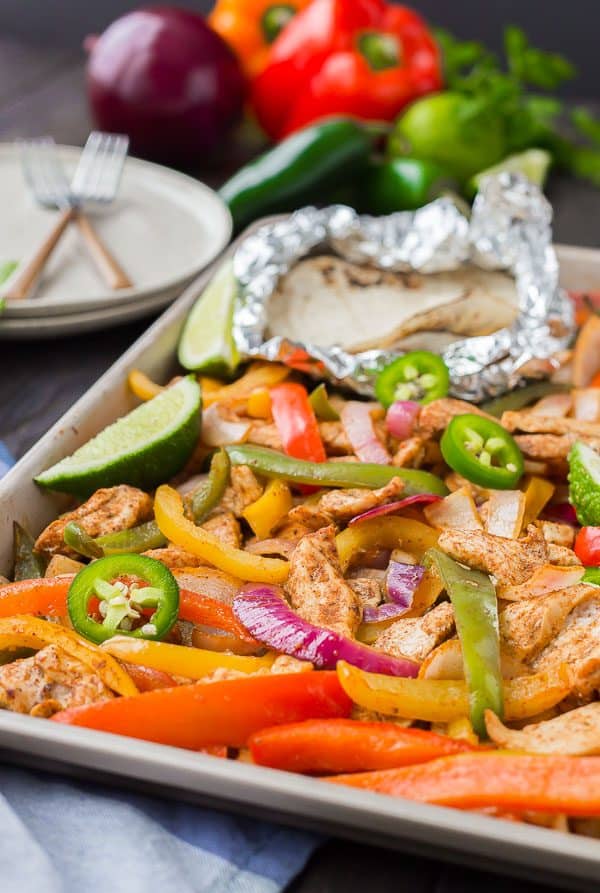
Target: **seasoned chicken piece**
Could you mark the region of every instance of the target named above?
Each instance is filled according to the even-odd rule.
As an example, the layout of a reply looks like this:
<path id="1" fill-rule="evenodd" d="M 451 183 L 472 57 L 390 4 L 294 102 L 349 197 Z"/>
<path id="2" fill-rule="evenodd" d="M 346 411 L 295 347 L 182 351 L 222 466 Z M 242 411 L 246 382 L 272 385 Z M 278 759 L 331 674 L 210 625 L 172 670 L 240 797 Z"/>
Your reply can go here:
<path id="1" fill-rule="evenodd" d="M 380 634 L 377 638 L 374 645 L 376 649 L 394 656 L 402 656 L 422 662 L 434 648 L 454 634 L 455 630 L 455 623 L 452 605 L 448 602 L 443 602 L 421 617 L 402 619 L 398 620 Z"/>
<path id="2" fill-rule="evenodd" d="M 528 725 L 520 730 L 507 728 L 491 710 L 485 710 L 486 728 L 489 736 L 498 747 L 514 751 L 541 754 L 559 754 L 575 756 L 600 755 L 600 702 L 596 702 L 574 709 L 548 720 Z"/>
<path id="3" fill-rule="evenodd" d="M 407 439 L 400 443 L 392 459 L 392 465 L 399 467 L 408 467 L 419 468 L 425 457 L 425 439 L 419 436 L 415 436 Z"/>
<path id="4" fill-rule="evenodd" d="M 284 450 L 281 437 L 275 424 L 273 423 L 258 419 L 253 419 L 250 424 L 246 437 L 246 442 L 280 451 Z"/>
<path id="5" fill-rule="evenodd" d="M 319 423 L 319 431 L 324 445 L 328 454 L 335 455 L 352 455 L 354 452 L 341 421 L 327 421 Z"/>
<path id="6" fill-rule="evenodd" d="M 547 461 L 566 460 L 573 444 L 579 439 L 594 449 L 600 451 L 600 437 L 579 436 L 572 433 L 563 435 L 545 434 L 532 434 L 516 435 L 515 440 L 524 455 L 532 459 Z"/>
<path id="7" fill-rule="evenodd" d="M 524 662 L 532 660 L 560 631 L 570 612 L 580 604 L 598 594 L 597 588 L 590 585 L 580 584 L 539 597 L 511 603 L 500 612 L 499 621 L 502 651 L 517 660 Z"/>
<path id="8" fill-rule="evenodd" d="M 153 503 L 150 496 L 137 488 L 126 485 L 121 485 L 110 488 L 99 489 L 82 505 L 51 523 L 40 535 L 35 544 L 35 550 L 51 554 L 58 552 L 66 553 L 67 549 L 64 542 L 64 530 L 69 521 L 76 521 L 90 536 L 94 537 L 131 528 L 150 519 L 153 511 Z"/>
<path id="9" fill-rule="evenodd" d="M 419 434 L 426 438 L 442 433 L 455 416 L 466 414 L 474 414 L 491 419 L 493 418 L 470 403 L 452 398 L 446 397 L 434 401 L 424 406 L 419 415 L 415 429 L 415 434 Z"/>
<path id="10" fill-rule="evenodd" d="M 275 529 L 274 536 L 287 540 L 295 544 L 308 533 L 314 532 L 314 530 L 298 521 L 288 520 L 287 514 L 281 525 Z"/>
<path id="11" fill-rule="evenodd" d="M 476 569 L 495 576 L 500 583 L 509 584 L 519 584 L 528 579 L 536 568 L 545 564 L 548 560 L 546 543 L 540 531 L 530 524 L 526 537 L 516 540 L 496 536 L 477 529 L 463 530 L 449 528 L 442 531 L 438 541 L 438 547 L 457 561 Z"/>
<path id="12" fill-rule="evenodd" d="M 576 607 L 567 617 L 561 630 L 556 636 L 531 663 L 531 667 L 534 672 L 540 672 L 555 667 L 559 664 L 567 664 L 572 675 L 575 694 L 582 698 L 590 697 L 600 686 L 600 597 L 596 596 L 587 599 Z"/>
<path id="13" fill-rule="evenodd" d="M 383 580 L 372 577 L 358 577 L 356 578 L 348 579 L 348 583 L 358 597 L 362 608 L 369 607 L 376 607 L 384 600 L 385 588 Z"/>
<path id="14" fill-rule="evenodd" d="M 223 512 L 219 511 L 218 513 L 213 515 L 200 526 L 217 537 L 222 544 L 238 549 L 241 545 L 242 539 L 240 525 L 232 512 L 228 511 Z"/>
<path id="15" fill-rule="evenodd" d="M 226 489 L 219 507 L 222 511 L 232 512 L 236 517 L 240 517 L 246 507 L 256 501 L 263 494 L 263 488 L 250 468 L 244 465 L 231 467 L 229 486 Z"/>
<path id="16" fill-rule="evenodd" d="M 113 697 L 113 693 L 105 686 L 101 679 L 84 664 L 54 645 L 48 645 L 32 657 L 16 660 L 0 667 L 0 708 L 20 713 L 47 716 L 66 708 L 88 704 Z"/>
<path id="17" fill-rule="evenodd" d="M 568 415 L 573 406 L 573 396 L 568 393 L 557 393 L 550 394 L 542 398 L 532 407 L 530 407 L 529 411 L 538 415 L 549 416 L 564 417 Z"/>
<path id="18" fill-rule="evenodd" d="M 570 524 L 548 521 L 540 521 L 539 526 L 547 543 L 570 548 L 573 546 L 575 537 L 575 530 Z"/>
<path id="19" fill-rule="evenodd" d="M 548 558 L 551 564 L 562 566 L 568 566 L 581 565 L 582 563 L 574 551 L 569 548 L 551 543 L 547 545 L 548 551 Z"/>
<path id="20" fill-rule="evenodd" d="M 520 431 L 525 433 L 562 435 L 569 434 L 582 435 L 595 438 L 600 438 L 600 423 L 553 416 L 542 416 L 530 410 L 522 411 L 508 411 L 503 413 L 501 423 L 509 432 Z"/>
<path id="21" fill-rule="evenodd" d="M 195 555 L 173 544 L 169 544 L 168 546 L 147 551 L 141 554 L 161 562 L 171 569 L 175 569 L 187 567 L 199 567 L 204 566 L 206 562 Z"/>
<path id="22" fill-rule="evenodd" d="M 352 447 L 343 427 L 340 421 L 319 422 L 319 431 L 327 452 L 334 455 L 345 455 L 353 453 Z M 246 442 L 280 451 L 283 451 L 283 443 L 277 427 L 274 423 L 261 420 L 252 420 L 246 438 Z"/>
<path id="23" fill-rule="evenodd" d="M 470 493 L 475 502 L 479 504 L 488 500 L 493 492 L 501 492 L 499 491 L 491 491 L 485 488 L 479 486 L 469 481 L 456 472 L 452 472 L 445 477 L 444 481 L 449 490 L 453 492 L 460 490 L 466 487 Z"/>
<path id="24" fill-rule="evenodd" d="M 327 492 L 315 503 L 305 503 L 297 506 L 288 512 L 288 520 L 298 522 L 314 530 L 332 523 L 340 525 L 344 525 L 354 517 L 368 510 L 395 500 L 400 496 L 404 489 L 404 483 L 398 478 L 393 478 L 387 485 L 378 490 L 358 489 L 338 489 Z"/>
<path id="25" fill-rule="evenodd" d="M 335 528 L 331 526 L 305 536 L 299 542 L 290 559 L 290 571 L 286 589 L 292 606 L 302 618 L 318 626 L 327 628 L 346 636 L 354 636 L 360 622 L 361 616 L 360 600 L 352 588 L 344 579 L 340 567 L 335 541 Z"/>

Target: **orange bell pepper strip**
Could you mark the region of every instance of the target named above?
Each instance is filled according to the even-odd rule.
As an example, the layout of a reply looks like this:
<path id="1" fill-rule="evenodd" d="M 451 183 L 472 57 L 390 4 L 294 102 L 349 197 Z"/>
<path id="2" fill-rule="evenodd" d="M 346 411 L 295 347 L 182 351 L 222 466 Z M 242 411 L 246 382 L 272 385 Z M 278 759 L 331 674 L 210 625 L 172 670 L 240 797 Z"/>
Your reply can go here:
<path id="1" fill-rule="evenodd" d="M 143 401 L 147 401 L 158 395 L 164 388 L 153 381 L 144 373 L 138 369 L 132 369 L 129 373 L 127 379 L 128 386 L 134 395 Z"/>
<path id="2" fill-rule="evenodd" d="M 243 747 L 251 735 L 265 727 L 313 718 L 345 717 L 350 714 L 351 703 L 340 686 L 335 672 L 312 671 L 304 673 L 256 676 L 207 684 L 199 683 L 145 693 L 135 697 L 110 700 L 59 712 L 52 717 L 52 721 L 114 733 L 194 750 L 215 745 Z"/>
<path id="3" fill-rule="evenodd" d="M 350 719 L 328 719 L 308 721 L 264 729 L 253 735 L 248 744 L 255 763 L 289 771 L 308 773 L 335 773 L 394 768 L 428 761 L 443 756 L 473 750 L 469 744 L 427 731 L 412 728 L 406 729 L 392 723 L 358 721 Z"/>
<path id="4" fill-rule="evenodd" d="M 132 663 L 120 662 L 136 686 L 139 692 L 145 692 L 160 689 L 176 687 L 177 681 L 170 675 L 162 671 Z"/>
<path id="5" fill-rule="evenodd" d="M 305 387 L 297 383 L 287 382 L 277 386 L 271 390 L 271 406 L 274 421 L 282 440 L 285 454 L 295 458 L 316 462 L 324 462 L 327 458 L 315 414 Z"/>
<path id="6" fill-rule="evenodd" d="M 342 568 L 345 572 L 356 556 L 376 548 L 385 549 L 402 548 L 420 559 L 426 551 L 436 545 L 440 532 L 420 521 L 394 516 L 385 516 L 369 519 L 349 527 L 336 537 L 337 550 Z"/>
<path id="7" fill-rule="evenodd" d="M 68 590 L 74 575 L 58 577 L 24 580 L 0 586 L 0 618 L 12 616 L 16 614 L 28 614 L 46 616 L 66 616 L 66 601 Z"/>
<path id="8" fill-rule="evenodd" d="M 245 581 L 278 583 L 285 582 L 289 573 L 289 565 L 287 561 L 257 555 L 225 545 L 214 535 L 195 524 L 185 517 L 183 502 L 178 492 L 167 485 L 161 485 L 156 492 L 154 507 L 156 521 L 161 531 L 167 539 L 218 568 Z"/>
<path id="9" fill-rule="evenodd" d="M 241 640 L 251 644 L 258 644 L 236 617 L 230 605 L 213 598 L 185 589 L 180 589 L 179 618 L 198 625 L 214 627 L 230 634 Z"/>
<path id="10" fill-rule="evenodd" d="M 246 407 L 248 399 L 253 392 L 260 388 L 270 388 L 281 382 L 290 375 L 291 369 L 281 364 L 262 361 L 257 361 L 250 364 L 246 372 L 238 379 L 230 384 L 216 387 L 211 384 L 207 387 L 205 382 L 214 380 L 201 379 L 203 399 L 203 405 L 207 406 L 217 402 L 233 408 Z"/>
<path id="11" fill-rule="evenodd" d="M 298 11 L 306 7 L 311 0 L 246 0 L 242 3 L 238 0 L 218 0 L 208 19 L 209 24 L 229 45 L 238 58 L 246 75 L 251 78 L 263 69 L 268 61 L 271 45 L 279 34 Z"/>
<path id="12" fill-rule="evenodd" d="M 30 648 L 38 651 L 50 644 L 57 646 L 84 664 L 101 678 L 106 686 L 124 697 L 136 695 L 138 691 L 133 681 L 116 660 L 92 643 L 82 638 L 73 631 L 61 625 L 35 617 L 18 615 L 0 620 L 0 650 L 12 651 L 22 648 Z"/>
<path id="13" fill-rule="evenodd" d="M 500 807 L 505 810 L 527 810 L 581 816 L 600 816 L 600 758 L 593 757 L 540 756 L 485 752 L 446 757 L 424 764 L 396 769 L 329 777 L 327 781 L 422 802 L 465 809 Z"/>
<path id="14" fill-rule="evenodd" d="M 469 696 L 466 682 L 451 680 L 414 679 L 386 676 L 361 670 L 343 661 L 338 661 L 337 670 L 341 685 L 355 704 L 385 715 L 432 722 L 449 722 L 469 714 Z M 512 720 L 528 718 L 553 707 L 569 694 L 572 687 L 568 668 L 562 665 L 555 669 L 504 681 L 505 719 Z"/>

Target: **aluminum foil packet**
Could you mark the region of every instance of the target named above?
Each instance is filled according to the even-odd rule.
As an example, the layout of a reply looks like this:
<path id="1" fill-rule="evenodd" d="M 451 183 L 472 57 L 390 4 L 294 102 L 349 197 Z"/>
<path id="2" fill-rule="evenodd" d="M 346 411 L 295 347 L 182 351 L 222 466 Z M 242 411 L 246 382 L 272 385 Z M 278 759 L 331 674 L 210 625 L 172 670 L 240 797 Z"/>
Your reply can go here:
<path id="1" fill-rule="evenodd" d="M 351 354 L 340 347 L 297 342 L 280 336 L 267 338 L 269 300 L 279 281 L 299 260 L 317 250 L 332 253 L 350 262 L 374 266 L 386 271 L 432 273 L 457 270 L 468 263 L 486 270 L 501 270 L 514 277 L 520 310 L 514 324 L 489 335 L 465 338 L 451 344 L 442 355 L 450 371 L 452 395 L 475 402 L 504 393 L 523 381 L 523 368 L 533 359 L 547 359 L 568 346 L 575 332 L 574 312 L 568 296 L 559 288 L 557 259 L 552 246 L 552 207 L 538 188 L 520 175 L 504 173 L 485 178 L 469 217 L 451 197 L 442 197 L 413 212 L 399 212 L 383 217 L 362 216 L 343 204 L 322 208 L 306 207 L 285 218 L 265 224 L 242 242 L 234 254 L 233 263 L 240 290 L 234 314 L 234 338 L 243 357 L 282 362 L 363 395 L 372 396 L 376 373 L 402 352 L 374 350 Z"/>

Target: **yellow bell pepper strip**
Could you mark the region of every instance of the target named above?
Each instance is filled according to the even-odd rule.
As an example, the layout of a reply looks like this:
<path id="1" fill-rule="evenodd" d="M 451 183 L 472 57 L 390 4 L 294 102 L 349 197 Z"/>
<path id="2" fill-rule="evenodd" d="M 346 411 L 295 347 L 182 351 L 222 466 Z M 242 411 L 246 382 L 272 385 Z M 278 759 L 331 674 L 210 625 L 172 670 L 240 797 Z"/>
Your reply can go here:
<path id="1" fill-rule="evenodd" d="M 270 391 L 266 388 L 257 388 L 249 395 L 247 403 L 247 412 L 249 417 L 261 419 L 270 419 L 272 415 Z"/>
<path id="2" fill-rule="evenodd" d="M 278 480 L 270 480 L 262 496 L 244 510 L 243 515 L 255 534 L 260 539 L 266 539 L 277 525 L 291 509 L 293 504 L 290 490 L 287 484 Z"/>
<path id="3" fill-rule="evenodd" d="M 309 0 L 246 0 L 242 3 L 238 0 L 218 0 L 208 19 L 210 25 L 229 45 L 238 58 L 246 75 L 251 79 L 265 67 L 269 57 L 271 45 L 297 12 L 309 4 Z"/>
<path id="4" fill-rule="evenodd" d="M 220 541 L 217 537 L 195 524 L 185 517 L 182 499 L 178 492 L 167 485 L 161 485 L 156 492 L 154 508 L 156 521 L 160 529 L 167 539 L 189 552 L 201 558 L 217 568 L 246 581 L 259 582 L 281 583 L 285 581 L 289 573 L 289 565 L 287 561 L 261 556 L 230 547 Z"/>
<path id="5" fill-rule="evenodd" d="M 449 722 L 469 714 L 469 691 L 465 681 L 417 679 L 386 676 L 361 670 L 341 660 L 336 666 L 341 685 L 356 705 L 387 715 L 430 722 Z M 504 714 L 507 721 L 528 718 L 556 705 L 570 692 L 572 686 L 567 666 L 562 665 L 554 670 L 504 681 Z"/>
<path id="6" fill-rule="evenodd" d="M 331 776 L 326 781 L 427 803 L 464 809 L 476 809 L 490 807 L 579 816 L 600 816 L 600 760 L 596 757 L 540 756 L 522 755 L 485 751 L 445 757 L 426 763 L 395 769 Z"/>
<path id="7" fill-rule="evenodd" d="M 23 648 L 39 650 L 50 644 L 56 645 L 87 666 L 100 677 L 107 687 L 125 697 L 136 695 L 138 691 L 135 685 L 128 675 L 113 657 L 104 653 L 95 645 L 81 638 L 73 631 L 61 625 L 35 617 L 18 615 L 0 620 L 0 651 L 11 651 Z"/>
<path id="8" fill-rule="evenodd" d="M 220 502 L 224 494 L 230 479 L 230 463 L 228 454 L 221 448 L 212 456 L 208 480 L 193 493 L 191 499 L 191 513 L 196 524 L 200 525 Z"/>
<path id="9" fill-rule="evenodd" d="M 132 369 L 128 375 L 127 382 L 130 389 L 134 395 L 143 401 L 147 401 L 158 395 L 164 388 L 154 382 L 144 373 L 138 369 Z"/>
<path id="10" fill-rule="evenodd" d="M 195 750 L 209 746 L 222 744 L 242 748 L 252 734 L 268 726 L 310 719 L 344 717 L 350 714 L 351 702 L 341 688 L 335 672 L 313 672 L 255 676 L 206 684 L 202 682 L 149 692 L 133 698 L 108 700 L 79 708 L 72 708 L 55 714 L 51 721 L 96 729 Z"/>
<path id="11" fill-rule="evenodd" d="M 274 652 L 263 657 L 241 656 L 167 643 L 139 639 L 123 636 L 116 636 L 103 643 L 102 650 L 122 661 L 155 669 L 173 675 L 198 680 L 221 668 L 249 674 L 271 667 L 275 657 Z"/>
<path id="12" fill-rule="evenodd" d="M 422 559 L 426 567 L 435 566 L 453 606 L 458 636 L 460 640 L 466 679 L 469 687 L 470 719 L 477 734 L 486 738 L 484 711 L 489 708 L 502 719 L 503 713 L 503 692 L 500 656 L 498 609 L 495 589 L 488 575 L 476 570 L 464 567 L 437 549 L 430 549 Z"/>
<path id="13" fill-rule="evenodd" d="M 246 372 L 234 382 L 216 389 L 206 389 L 202 379 L 203 405 L 208 406 L 216 402 L 235 407 L 245 406 L 251 393 L 259 388 L 270 388 L 284 380 L 291 374 L 291 368 L 280 364 L 257 361 L 251 364 Z"/>
<path id="14" fill-rule="evenodd" d="M 378 489 L 384 487 L 395 477 L 401 478 L 405 485 L 404 493 L 408 496 L 420 493 L 430 493 L 446 497 L 449 491 L 440 478 L 428 472 L 371 463 L 327 462 L 312 462 L 292 457 L 268 448 L 246 444 L 237 444 L 225 447 L 233 466 L 246 465 L 263 476 L 278 478 L 296 484 L 316 485 L 322 487 Z"/>
<path id="15" fill-rule="evenodd" d="M 363 553 L 376 548 L 383 549 L 391 549 L 402 548 L 415 556 L 419 561 L 427 550 L 434 547 L 437 543 L 439 532 L 420 521 L 393 516 L 385 516 L 366 520 L 345 530 L 336 537 L 336 544 L 342 570 L 345 572 L 356 557 Z"/>
<path id="16" fill-rule="evenodd" d="M 526 529 L 528 525 L 538 518 L 539 515 L 554 493 L 555 488 L 553 484 L 549 481 L 543 478 L 535 476 L 525 479 L 524 485 L 525 501 L 525 506 L 523 518 L 523 529 Z"/>

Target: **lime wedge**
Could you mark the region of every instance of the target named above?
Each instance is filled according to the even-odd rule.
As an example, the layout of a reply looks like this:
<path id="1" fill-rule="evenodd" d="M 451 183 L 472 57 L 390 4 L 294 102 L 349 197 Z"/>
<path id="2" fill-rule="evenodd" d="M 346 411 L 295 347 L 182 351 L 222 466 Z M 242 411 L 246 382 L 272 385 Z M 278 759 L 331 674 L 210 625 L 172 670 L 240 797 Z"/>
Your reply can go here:
<path id="1" fill-rule="evenodd" d="M 497 164 L 478 173 L 468 182 L 468 191 L 472 196 L 477 192 L 484 177 L 493 174 L 505 172 L 522 174 L 539 187 L 543 189 L 552 160 L 550 153 L 542 149 L 532 148 L 521 153 L 510 155 Z"/>
<path id="2" fill-rule="evenodd" d="M 193 376 L 188 376 L 138 407 L 106 428 L 76 451 L 36 477 L 35 481 L 43 487 L 86 497 L 99 488 L 125 483 L 149 489 L 167 480 L 181 470 L 196 445 L 200 431 L 201 397 L 200 387 Z"/>
<path id="3" fill-rule="evenodd" d="M 218 271 L 197 301 L 189 314 L 182 333 L 178 350 L 178 357 L 182 366 L 191 371 L 198 371 L 215 376 L 226 376 L 234 372 L 241 359 L 233 337 L 233 318 L 234 306 L 238 291 L 238 283 L 234 275 L 232 261 L 227 261 Z"/>

